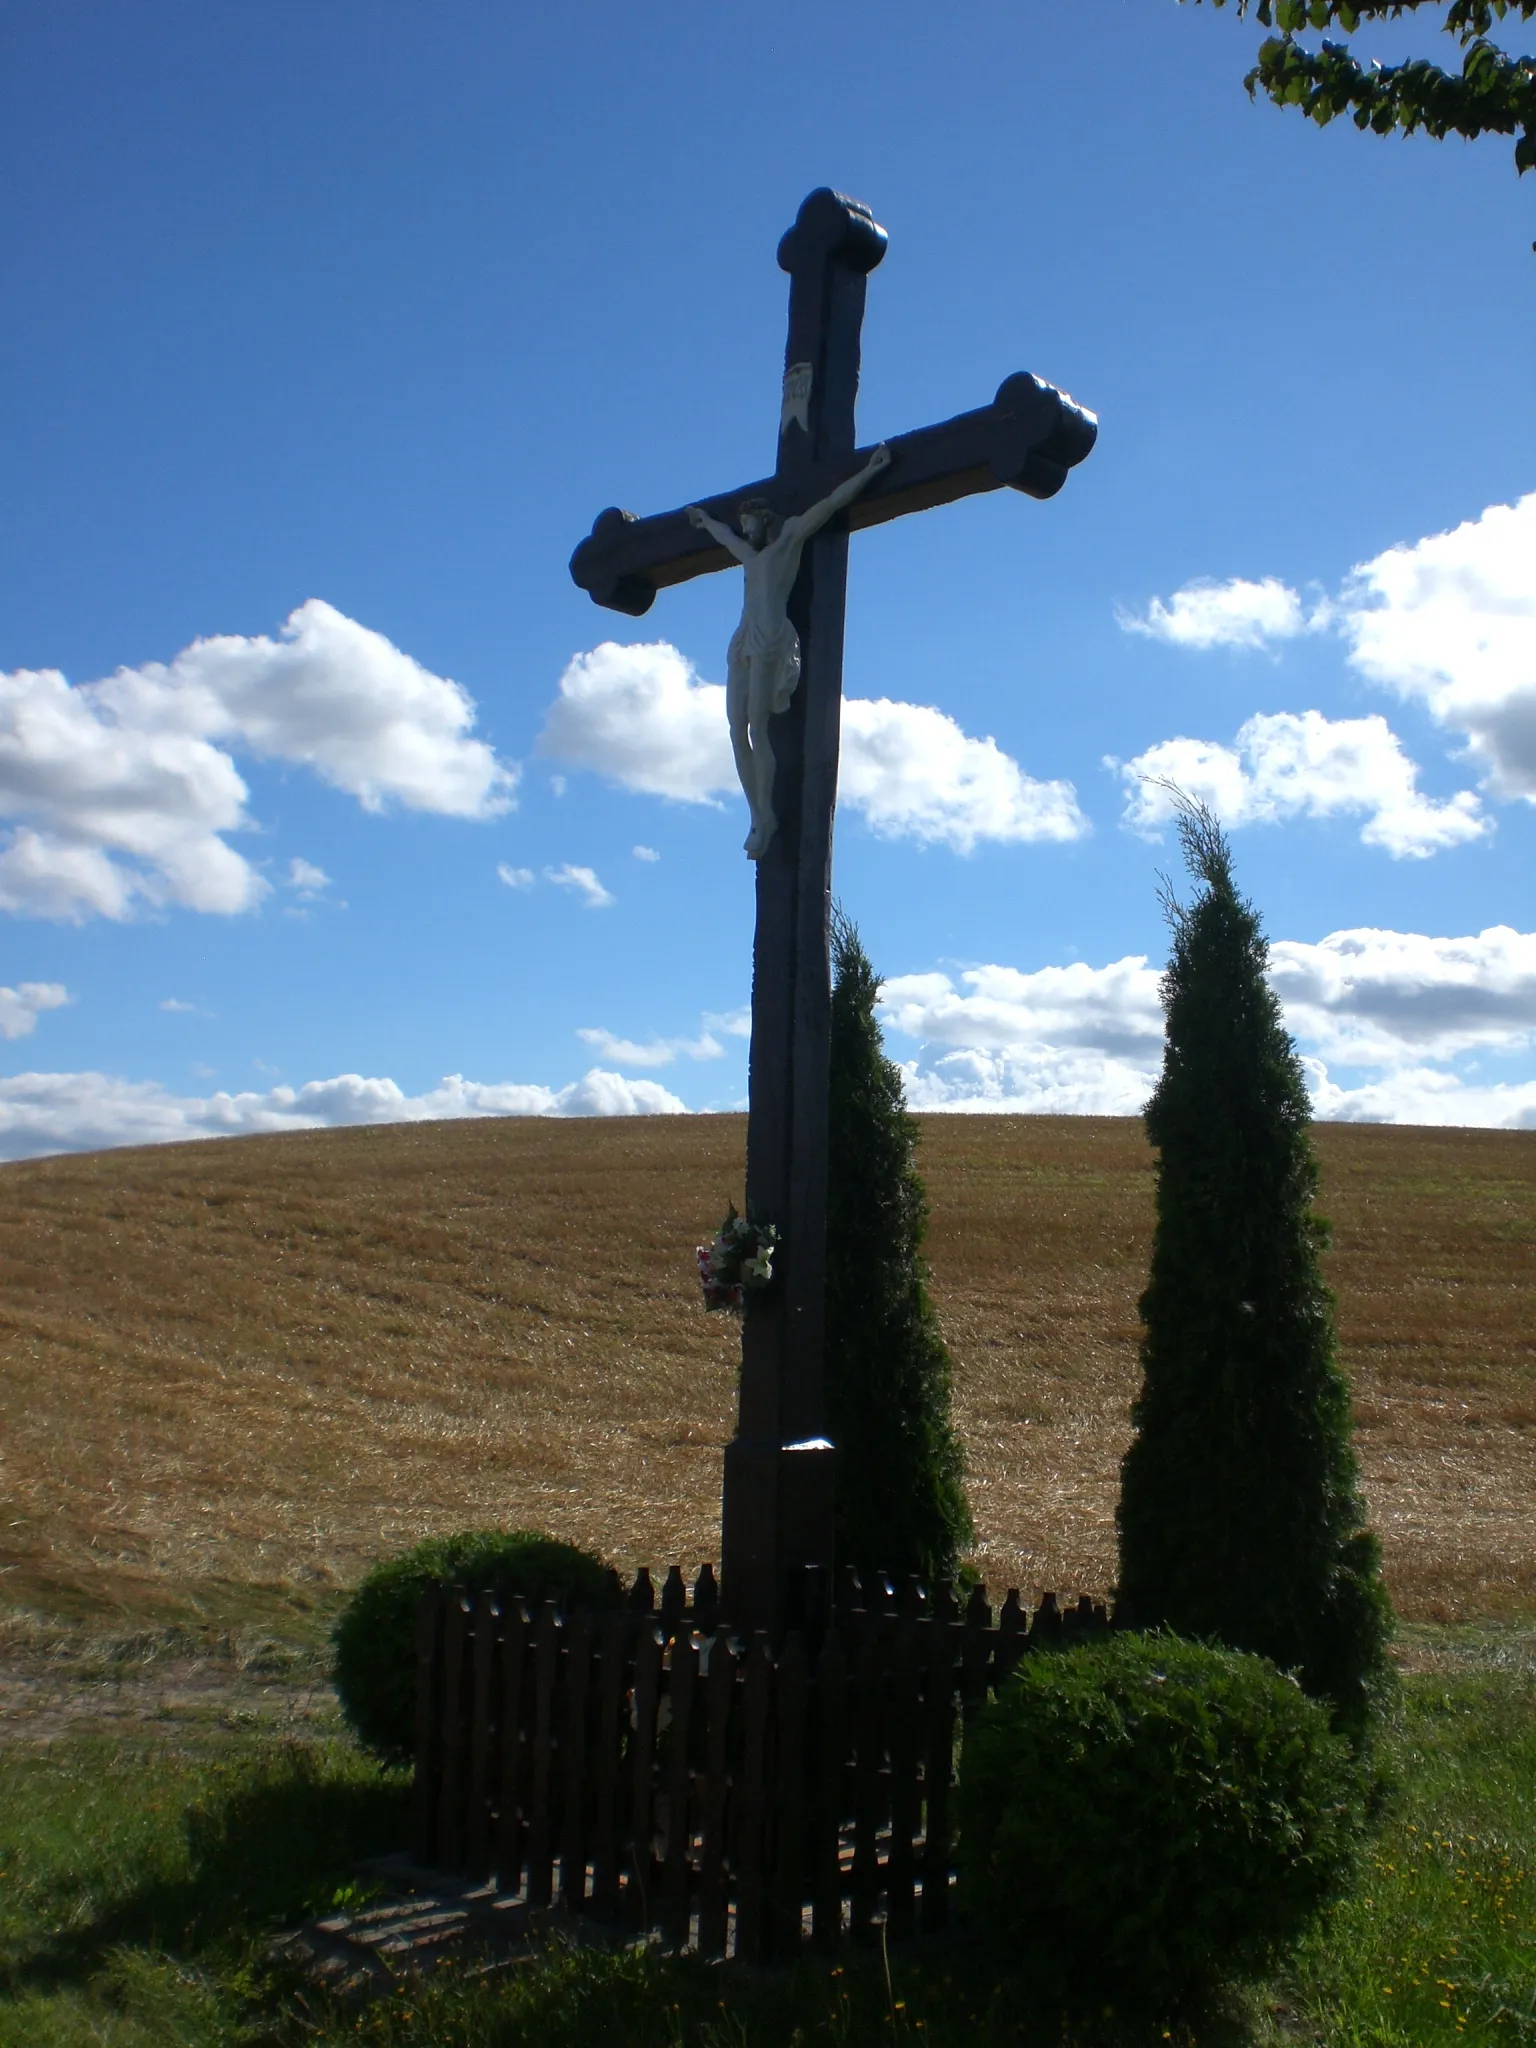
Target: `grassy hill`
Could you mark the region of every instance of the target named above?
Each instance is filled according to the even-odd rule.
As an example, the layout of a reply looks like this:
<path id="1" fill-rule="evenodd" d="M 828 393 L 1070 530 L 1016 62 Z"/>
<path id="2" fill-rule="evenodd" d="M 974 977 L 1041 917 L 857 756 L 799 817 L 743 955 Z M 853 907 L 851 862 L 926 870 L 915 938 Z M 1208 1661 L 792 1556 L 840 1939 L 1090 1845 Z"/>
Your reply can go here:
<path id="1" fill-rule="evenodd" d="M 615 1121 L 483 1121 L 249 1138 L 16 1164 L 0 1169 L 0 1591 L 9 1602 L 60 1614 L 165 1608 L 216 1589 L 318 1594 L 426 1531 L 489 1521 L 540 1525 L 633 1564 L 717 1556 L 720 1449 L 732 1426 L 736 1326 L 700 1311 L 691 1250 L 740 1191 L 745 1121 L 722 1117 Z M 1400 1609 L 1424 1620 L 1536 1608 L 1536 1519 L 1529 1511 L 1536 1424 L 1536 1134 L 1323 1126 L 1317 1132 L 1345 1362 L 1354 1382 L 1367 1488 Z M 1151 1228 L 1151 1159 L 1136 1120 L 954 1117 L 922 1121 L 935 1294 L 952 1351 L 984 1575 L 995 1585 L 1105 1588 L 1112 1580 L 1114 1488 L 1136 1376 L 1137 1315 Z"/>

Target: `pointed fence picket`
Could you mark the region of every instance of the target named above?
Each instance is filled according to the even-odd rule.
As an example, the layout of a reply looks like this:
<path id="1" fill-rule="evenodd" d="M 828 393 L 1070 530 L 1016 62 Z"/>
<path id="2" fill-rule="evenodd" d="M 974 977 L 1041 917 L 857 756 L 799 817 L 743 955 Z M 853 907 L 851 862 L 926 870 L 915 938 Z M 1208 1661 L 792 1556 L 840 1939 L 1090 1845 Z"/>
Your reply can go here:
<path id="1" fill-rule="evenodd" d="M 559 1905 L 708 1954 L 761 1962 L 886 1931 L 894 1940 L 945 1926 L 951 1877 L 951 1777 L 964 1722 L 1032 1648 L 1107 1630 L 1106 1607 L 1085 1596 L 1065 1609 L 1047 1592 L 1031 1618 L 1013 1590 L 995 1615 L 980 1587 L 962 1609 L 947 1585 L 927 1594 L 916 1579 L 864 1588 L 851 1572 L 807 1588 L 804 1626 L 774 1648 L 762 1634 L 744 1643 L 719 1625 L 718 1588 L 707 1564 L 691 1590 L 673 1566 L 658 1597 L 645 1568 L 614 1612 L 586 1615 L 437 1586 L 424 1597 L 418 1621 L 414 1851 L 420 1862 L 485 1881 L 537 1908 Z"/>

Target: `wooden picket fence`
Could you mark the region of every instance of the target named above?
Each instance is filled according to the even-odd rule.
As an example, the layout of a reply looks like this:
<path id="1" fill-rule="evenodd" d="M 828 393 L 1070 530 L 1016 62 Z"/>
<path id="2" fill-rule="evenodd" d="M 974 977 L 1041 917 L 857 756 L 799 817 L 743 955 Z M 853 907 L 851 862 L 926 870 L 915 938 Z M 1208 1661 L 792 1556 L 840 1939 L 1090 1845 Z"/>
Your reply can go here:
<path id="1" fill-rule="evenodd" d="M 419 1623 L 414 1852 L 419 1863 L 486 1881 L 535 1910 L 555 1905 L 706 1954 L 760 1962 L 871 1935 L 882 1923 L 893 1940 L 942 1928 L 948 1921 L 952 1839 L 950 1792 L 963 1721 L 1034 1646 L 1107 1628 L 1105 1606 L 1085 1598 L 1065 1610 L 1047 1593 L 1031 1620 L 1013 1591 L 995 1616 L 979 1587 L 961 1612 L 950 1589 L 883 1584 L 868 1594 L 844 1573 L 835 1602 L 808 1597 L 805 1630 L 789 1633 L 776 1653 L 762 1634 L 745 1643 L 720 1626 L 713 1573 L 706 1565 L 691 1595 L 674 1567 L 658 1606 L 644 1570 L 621 1611 L 563 1616 L 552 1602 L 536 1609 L 439 1587 L 423 1599 Z"/>

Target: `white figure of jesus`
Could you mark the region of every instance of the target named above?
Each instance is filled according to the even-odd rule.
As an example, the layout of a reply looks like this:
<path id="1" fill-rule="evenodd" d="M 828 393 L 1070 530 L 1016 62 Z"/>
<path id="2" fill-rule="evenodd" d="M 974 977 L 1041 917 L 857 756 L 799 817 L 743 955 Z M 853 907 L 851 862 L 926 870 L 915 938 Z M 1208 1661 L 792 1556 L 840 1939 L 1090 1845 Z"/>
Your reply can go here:
<path id="1" fill-rule="evenodd" d="M 729 644 L 727 663 L 727 710 L 734 758 L 752 818 L 745 848 L 748 858 L 761 859 L 778 827 L 772 806 L 775 764 L 768 734 L 769 717 L 787 710 L 798 685 L 801 667 L 800 639 L 786 612 L 805 544 L 891 463 L 890 450 L 882 443 L 863 468 L 807 511 L 780 522 L 764 500 L 748 499 L 738 506 L 739 533 L 694 505 L 687 516 L 744 566 L 744 600 L 741 620 Z"/>

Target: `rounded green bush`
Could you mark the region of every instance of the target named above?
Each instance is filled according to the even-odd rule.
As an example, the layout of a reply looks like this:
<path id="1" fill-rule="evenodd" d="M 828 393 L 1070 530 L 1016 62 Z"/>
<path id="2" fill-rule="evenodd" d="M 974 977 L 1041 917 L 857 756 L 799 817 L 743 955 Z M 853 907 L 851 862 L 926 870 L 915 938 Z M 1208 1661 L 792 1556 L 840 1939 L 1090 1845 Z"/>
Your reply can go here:
<path id="1" fill-rule="evenodd" d="M 415 1715 L 415 1629 L 421 1594 L 433 1582 L 537 1601 L 556 1599 L 564 1609 L 611 1607 L 619 1600 L 617 1585 L 600 1558 L 575 1546 L 532 1531 L 479 1530 L 426 1539 L 407 1552 L 374 1565 L 360 1583 L 333 1630 L 335 1684 L 344 1717 L 360 1743 L 386 1761 L 408 1764 L 412 1758 Z"/>
<path id="2" fill-rule="evenodd" d="M 1364 1807 L 1360 1768 L 1346 1739 L 1331 1732 L 1327 1712 L 1263 1658 L 1128 1632 L 1088 1646 L 1027 1656 L 1001 1696 L 965 1734 L 958 1793 L 960 1904 L 1005 1956 L 1057 2000 L 1072 2005 L 1075 1993 L 1168 2013 L 1215 1984 L 1261 1973 L 1350 1878 L 1362 1840 Z"/>

